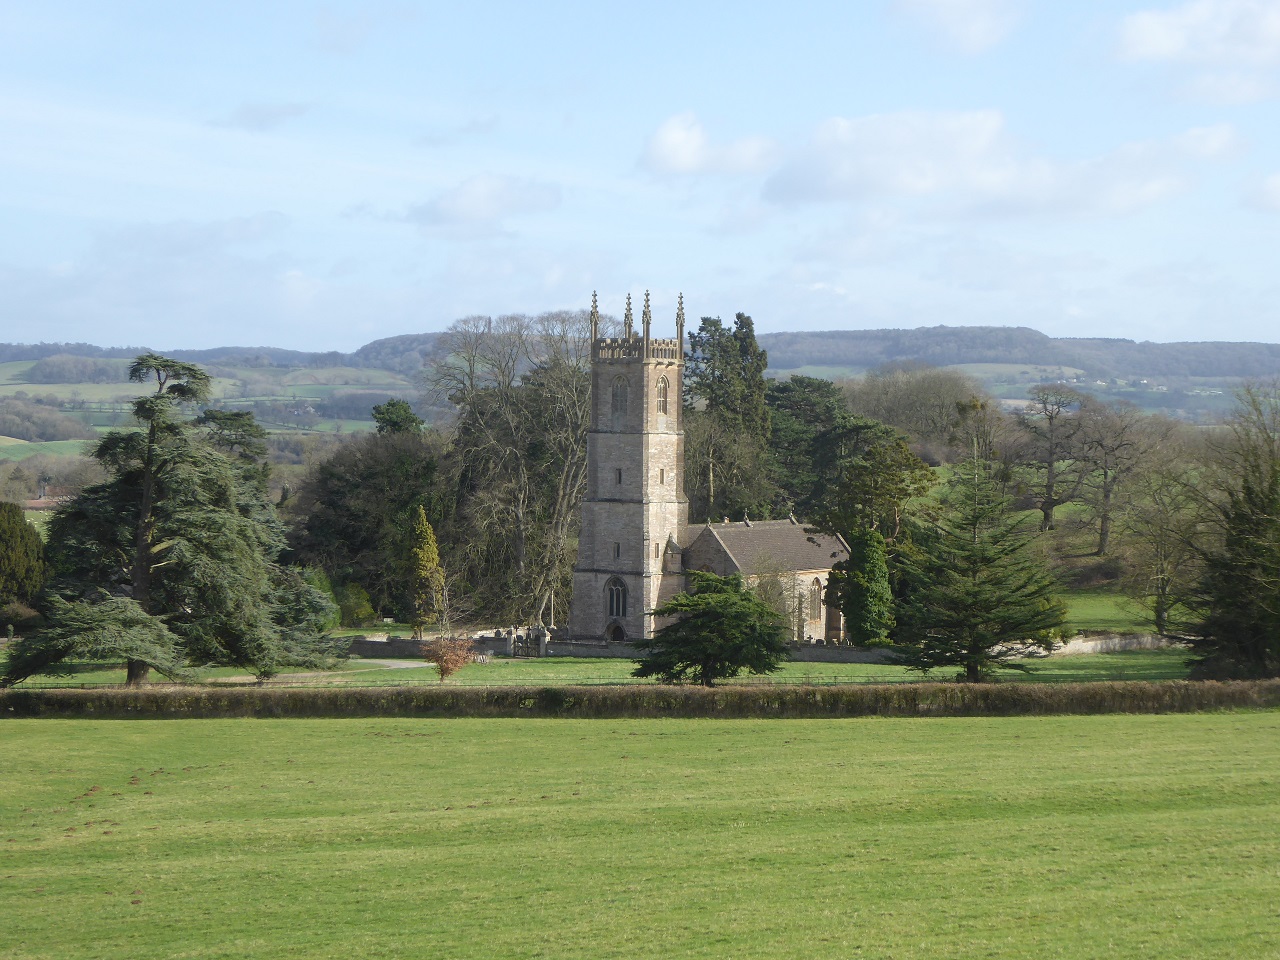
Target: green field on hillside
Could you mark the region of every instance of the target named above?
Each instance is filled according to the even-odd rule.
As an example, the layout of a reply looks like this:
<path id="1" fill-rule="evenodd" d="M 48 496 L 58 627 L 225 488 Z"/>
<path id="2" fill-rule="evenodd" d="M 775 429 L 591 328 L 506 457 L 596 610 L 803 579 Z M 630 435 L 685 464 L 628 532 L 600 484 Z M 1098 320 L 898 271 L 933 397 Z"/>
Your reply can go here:
<path id="1" fill-rule="evenodd" d="M 741 721 L 396 720 L 0 721 L 0 884 L 5 958 L 530 958 L 1099 958 L 1258 958 L 1280 956 L 1280 713 L 921 720 Z"/>

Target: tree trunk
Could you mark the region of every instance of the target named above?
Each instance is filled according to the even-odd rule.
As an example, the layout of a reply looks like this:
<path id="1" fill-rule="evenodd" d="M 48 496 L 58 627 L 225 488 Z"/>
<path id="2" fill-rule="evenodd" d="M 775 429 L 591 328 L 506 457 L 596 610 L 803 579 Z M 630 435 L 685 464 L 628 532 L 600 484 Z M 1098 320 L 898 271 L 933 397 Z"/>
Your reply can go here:
<path id="1" fill-rule="evenodd" d="M 126 662 L 126 685 L 131 687 L 140 685 L 145 682 L 150 670 L 149 665 L 142 661 L 131 659 Z"/>

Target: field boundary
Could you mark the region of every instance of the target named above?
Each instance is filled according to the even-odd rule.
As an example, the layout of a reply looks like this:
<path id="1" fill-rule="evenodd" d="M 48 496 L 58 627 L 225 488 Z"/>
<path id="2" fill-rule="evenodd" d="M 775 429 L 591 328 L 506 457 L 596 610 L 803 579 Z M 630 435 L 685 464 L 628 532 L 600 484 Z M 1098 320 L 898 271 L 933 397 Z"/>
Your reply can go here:
<path id="1" fill-rule="evenodd" d="M 1021 716 L 1126 713 L 1184 713 L 1236 709 L 1280 709 L 1280 680 L 1253 681 L 1139 681 L 1051 684 L 1004 683 L 990 684 L 936 683 L 769 687 L 703 687 L 653 685 L 641 687 L 536 686 L 479 688 L 444 685 L 434 687 L 234 689 L 177 687 L 38 690 L 11 689 L 0 691 L 0 718 L 190 719 L 194 718 L 527 717 L 599 718 L 772 718 Z"/>

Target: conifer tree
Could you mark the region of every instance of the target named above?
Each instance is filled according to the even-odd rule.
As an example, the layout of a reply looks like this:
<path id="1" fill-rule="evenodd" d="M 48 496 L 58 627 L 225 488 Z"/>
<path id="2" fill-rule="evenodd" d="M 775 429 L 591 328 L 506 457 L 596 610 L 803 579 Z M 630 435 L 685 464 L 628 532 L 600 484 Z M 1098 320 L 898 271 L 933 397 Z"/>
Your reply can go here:
<path id="1" fill-rule="evenodd" d="M 1064 625 L 1067 615 L 1054 581 L 1035 548 L 1034 535 L 1026 529 L 1024 518 L 1013 514 L 984 462 L 969 460 L 959 465 L 943 500 L 943 512 L 928 543 L 906 559 L 910 593 L 899 615 L 899 642 L 906 644 L 905 662 L 914 669 L 926 671 L 941 667 L 960 667 L 957 679 L 973 682 L 993 679 L 999 668 L 1025 670 L 1016 658 L 1052 648 L 1052 632 Z"/>
<path id="2" fill-rule="evenodd" d="M 1208 506 L 1209 530 L 1217 535 L 1206 537 L 1207 545 L 1199 548 L 1204 571 L 1189 603 L 1198 621 L 1192 632 L 1191 643 L 1198 656 L 1195 674 L 1207 677 L 1280 677 L 1280 384 L 1267 387 L 1248 387 L 1241 392 L 1226 442 L 1219 446 Z"/>
<path id="3" fill-rule="evenodd" d="M 96 637 L 94 651 L 103 655 L 117 636 L 116 654 L 126 662 L 127 683 L 141 683 L 153 667 L 171 676 L 185 663 L 235 665 L 268 677 L 285 664 L 318 662 L 328 651 L 320 635 L 331 606 L 326 597 L 277 562 L 285 544 L 283 527 L 269 502 L 262 430 L 249 414 L 209 411 L 193 422 L 182 417 L 182 404 L 207 398 L 210 378 L 198 367 L 149 353 L 136 359 L 130 369 L 131 379 L 157 387 L 134 403 L 139 429 L 107 433 L 92 454 L 108 471 L 108 480 L 89 487 L 56 511 L 48 526 L 50 573 L 49 627 L 10 651 L 1 683 L 10 684 L 58 662 L 78 648 L 67 643 L 74 629 Z"/>
<path id="4" fill-rule="evenodd" d="M 0 500 L 0 606 L 12 603 L 29 603 L 43 585 L 45 568 L 43 544 L 37 529 L 26 520 L 21 507 L 15 503 Z"/>
<path id="5" fill-rule="evenodd" d="M 888 641 L 890 632 L 895 626 L 894 599 L 890 582 L 886 544 L 880 533 L 872 528 L 854 533 L 848 540 L 850 553 L 849 558 L 836 564 L 828 590 L 829 596 L 840 604 L 845 620 L 845 628 L 851 642 L 858 645 L 874 645 Z"/>
<path id="6" fill-rule="evenodd" d="M 436 537 L 423 507 L 419 505 L 413 522 L 412 579 L 413 626 L 415 639 L 422 639 L 425 626 L 440 622 L 443 611 L 445 576 L 440 560 Z"/>
<path id="7" fill-rule="evenodd" d="M 763 600 L 744 587 L 741 576 L 720 577 L 710 573 L 692 571 L 693 592 L 680 593 L 654 611 L 654 616 L 680 618 L 657 630 L 652 638 L 637 639 L 633 644 L 642 654 L 634 675 L 638 677 L 655 676 L 667 683 L 693 682 L 712 687 L 717 680 L 736 676 L 744 670 L 759 674 L 775 671 L 787 657 L 786 636 L 787 628 L 781 616 Z"/>

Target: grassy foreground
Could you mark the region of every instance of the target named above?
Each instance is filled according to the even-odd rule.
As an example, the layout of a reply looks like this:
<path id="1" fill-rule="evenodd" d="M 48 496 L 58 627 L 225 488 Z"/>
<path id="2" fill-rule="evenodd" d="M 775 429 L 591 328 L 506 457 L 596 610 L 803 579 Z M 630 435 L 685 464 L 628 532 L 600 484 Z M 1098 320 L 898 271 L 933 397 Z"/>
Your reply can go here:
<path id="1" fill-rule="evenodd" d="M 1 955 L 8 958 L 471 957 L 1280 957 L 1280 712 L 1203 715 L 988 719 L 805 721 L 234 720 L 218 721 L 5 721 L 0 729 L 0 902 L 6 906 Z"/>

